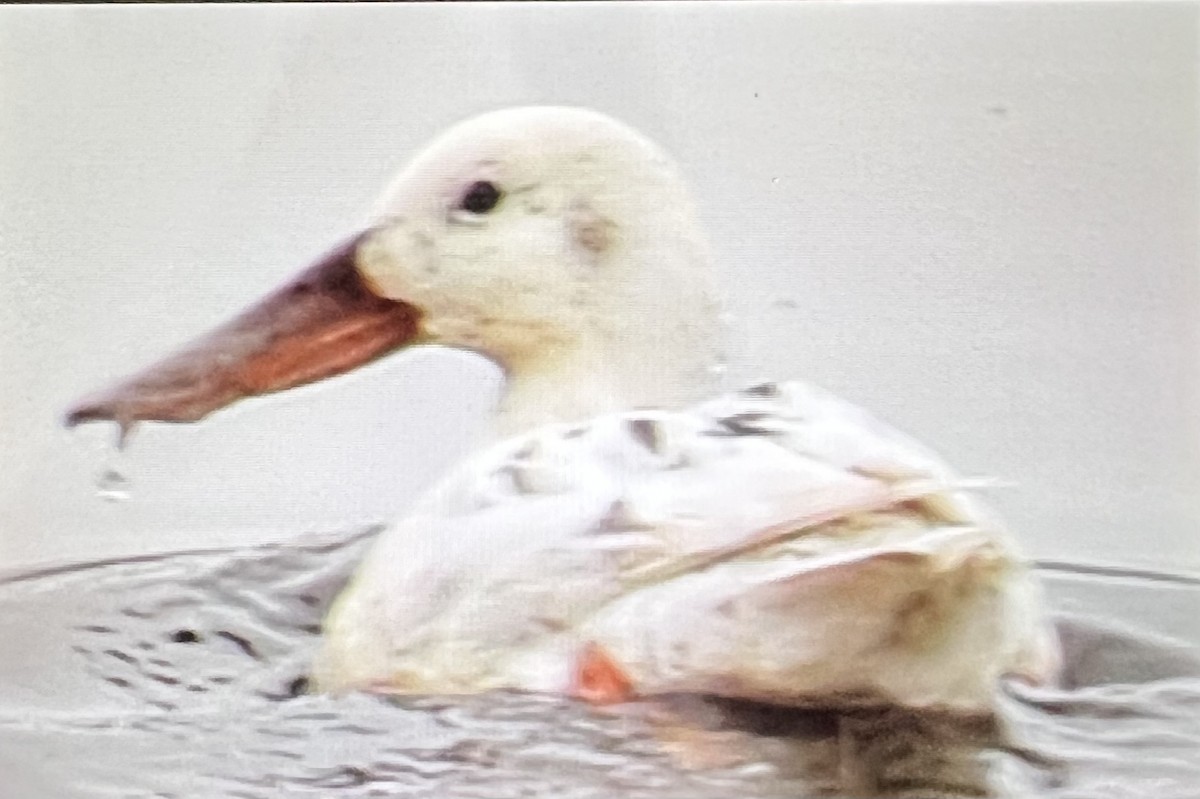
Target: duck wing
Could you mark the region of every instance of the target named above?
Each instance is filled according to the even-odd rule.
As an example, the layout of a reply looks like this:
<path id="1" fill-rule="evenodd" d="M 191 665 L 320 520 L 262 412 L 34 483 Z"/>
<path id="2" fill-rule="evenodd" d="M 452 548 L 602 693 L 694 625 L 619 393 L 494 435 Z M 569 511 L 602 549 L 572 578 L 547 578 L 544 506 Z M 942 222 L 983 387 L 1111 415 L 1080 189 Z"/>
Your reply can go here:
<path id="1" fill-rule="evenodd" d="M 930 451 L 850 404 L 804 383 L 762 385 L 678 412 L 646 410 L 604 415 L 582 425 L 553 425 L 505 442 L 466 462 L 382 538 L 331 616 L 317 677 L 327 687 L 382 687 L 390 690 L 467 691 L 506 687 L 561 691 L 577 684 L 581 653 L 605 652 L 640 694 L 684 689 L 798 703 L 815 696 L 872 694 L 915 704 L 978 704 L 998 675 L 1044 659 L 1036 586 L 1016 561 L 1003 531 L 967 490 L 971 487 Z"/>

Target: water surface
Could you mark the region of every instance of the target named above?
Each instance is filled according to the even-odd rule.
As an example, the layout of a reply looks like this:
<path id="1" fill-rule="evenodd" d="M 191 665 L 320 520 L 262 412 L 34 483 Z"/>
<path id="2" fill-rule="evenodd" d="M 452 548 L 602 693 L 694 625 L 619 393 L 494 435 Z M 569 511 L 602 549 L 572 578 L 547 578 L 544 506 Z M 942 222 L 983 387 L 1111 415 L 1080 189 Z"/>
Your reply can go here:
<path id="1" fill-rule="evenodd" d="M 1144 630 L 1150 625 L 1181 635 L 1190 629 L 1197 587 L 1186 580 L 1099 574 L 1058 566 L 1044 570 L 1055 606 L 1072 610 L 1059 618 L 1069 664 L 1060 687 L 1007 686 L 998 722 L 932 717 L 898 711 L 802 712 L 678 697 L 659 708 L 601 712 L 558 698 L 507 693 L 475 697 L 384 698 L 360 694 L 337 698 L 305 693 L 304 675 L 325 609 L 378 529 L 370 529 L 303 537 L 297 543 L 101 562 L 12 575 L 0 583 L 0 686 L 0 762 L 2 799 L 121 797 L 347 798 L 352 797 L 685 797 L 694 798 L 830 796 L 1185 797 L 1200 796 L 1200 653 L 1186 642 Z M 1102 596 L 1127 610 L 1125 622 L 1100 622 L 1077 611 L 1102 608 Z"/>

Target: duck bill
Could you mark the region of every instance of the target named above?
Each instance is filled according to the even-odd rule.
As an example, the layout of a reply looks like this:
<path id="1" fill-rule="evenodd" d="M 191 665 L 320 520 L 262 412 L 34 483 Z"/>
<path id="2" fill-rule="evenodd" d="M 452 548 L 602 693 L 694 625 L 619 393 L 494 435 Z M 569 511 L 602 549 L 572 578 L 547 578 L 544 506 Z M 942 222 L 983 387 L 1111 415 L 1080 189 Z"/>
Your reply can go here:
<path id="1" fill-rule="evenodd" d="M 122 438 L 138 421 L 193 422 L 246 397 L 281 391 L 346 372 L 421 339 L 421 313 L 415 306 L 377 295 L 357 266 L 358 248 L 368 234 L 360 234 L 336 248 L 283 286 L 227 322 L 150 367 L 82 400 L 67 413 L 66 424 L 70 427 L 86 421 L 109 420 L 120 424 Z"/>

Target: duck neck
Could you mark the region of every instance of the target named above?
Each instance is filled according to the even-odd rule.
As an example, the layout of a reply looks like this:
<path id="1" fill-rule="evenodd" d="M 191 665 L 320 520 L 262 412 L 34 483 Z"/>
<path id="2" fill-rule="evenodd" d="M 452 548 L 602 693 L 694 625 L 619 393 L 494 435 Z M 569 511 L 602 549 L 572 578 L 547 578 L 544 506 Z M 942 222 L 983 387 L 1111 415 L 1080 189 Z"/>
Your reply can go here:
<path id="1" fill-rule="evenodd" d="M 513 435 L 543 424 L 582 421 L 599 414 L 637 408 L 679 408 L 708 396 L 719 387 L 722 357 L 716 343 L 707 339 L 679 340 L 680 346 L 664 351 L 661 337 L 650 337 L 648 344 L 639 346 L 624 342 L 608 342 L 609 346 L 583 346 L 529 363 L 506 367 L 506 384 L 496 423 L 497 435 Z"/>

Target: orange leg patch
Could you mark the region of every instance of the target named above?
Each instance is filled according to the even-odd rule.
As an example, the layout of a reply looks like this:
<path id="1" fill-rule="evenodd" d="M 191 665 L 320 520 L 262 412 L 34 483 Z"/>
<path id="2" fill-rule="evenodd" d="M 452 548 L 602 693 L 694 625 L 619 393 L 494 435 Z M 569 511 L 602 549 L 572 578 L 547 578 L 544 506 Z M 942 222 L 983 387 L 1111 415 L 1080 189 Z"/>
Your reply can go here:
<path id="1" fill-rule="evenodd" d="M 599 705 L 626 702 L 633 698 L 634 694 L 632 681 L 628 675 L 613 659 L 604 648 L 593 642 L 588 642 L 583 648 L 576 661 L 571 687 L 573 696 L 589 703 Z"/>

